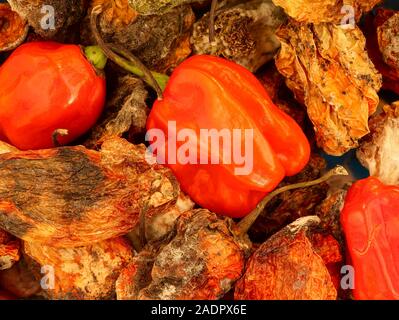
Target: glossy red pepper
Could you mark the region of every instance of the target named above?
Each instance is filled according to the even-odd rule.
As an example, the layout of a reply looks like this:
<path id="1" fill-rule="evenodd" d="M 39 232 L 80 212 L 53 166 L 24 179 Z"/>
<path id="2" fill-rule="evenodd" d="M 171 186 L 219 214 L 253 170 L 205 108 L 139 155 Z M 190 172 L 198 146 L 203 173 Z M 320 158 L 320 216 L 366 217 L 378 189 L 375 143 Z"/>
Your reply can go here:
<path id="1" fill-rule="evenodd" d="M 385 185 L 377 178 L 371 177 L 357 182 L 349 190 L 341 216 L 341 220 L 345 234 L 350 262 L 354 268 L 355 278 L 354 299 L 399 299 L 399 187 Z"/>
<path id="2" fill-rule="evenodd" d="M 68 129 L 69 135 L 58 138 L 61 144 L 69 143 L 88 131 L 96 122 L 103 109 L 105 98 L 106 89 L 104 76 L 100 75 L 86 58 L 79 46 L 75 45 L 67 45 L 50 42 L 35 42 L 25 44 L 16 49 L 0 68 L 0 140 L 4 140 L 22 150 L 48 148 L 53 147 L 52 135 L 56 129 Z"/>
<path id="3" fill-rule="evenodd" d="M 163 99 L 156 102 L 149 117 L 147 125 L 149 141 L 153 142 L 157 139 L 150 129 L 160 129 L 167 137 L 164 147 L 154 151 L 160 159 L 165 159 L 168 166 L 173 170 L 183 189 L 196 203 L 216 213 L 237 218 L 245 216 L 253 210 L 261 199 L 278 185 L 286 175 L 291 176 L 302 170 L 309 160 L 310 152 L 309 142 L 301 129 L 294 120 L 274 105 L 264 88 L 252 73 L 240 66 L 224 59 L 210 56 L 195 56 L 188 59 L 175 69 L 166 87 Z M 253 130 L 253 170 L 247 174 L 237 175 L 236 169 L 243 166 L 235 162 L 224 162 L 222 153 L 210 148 L 204 152 L 204 145 L 210 146 L 209 140 L 200 139 L 202 129 L 215 129 L 219 132 L 226 128 L 233 135 L 232 130 L 240 130 L 242 151 L 247 141 L 244 137 L 244 129 Z M 169 122 L 176 122 L 176 133 L 189 128 L 195 133 L 195 138 L 176 142 L 177 149 L 168 152 L 170 145 L 175 143 L 168 134 Z M 180 147 L 189 145 L 198 151 L 194 161 L 186 164 L 169 160 L 179 156 Z M 204 164 L 200 157 L 202 151 L 209 164 Z M 210 165 L 212 157 L 220 161 Z"/>

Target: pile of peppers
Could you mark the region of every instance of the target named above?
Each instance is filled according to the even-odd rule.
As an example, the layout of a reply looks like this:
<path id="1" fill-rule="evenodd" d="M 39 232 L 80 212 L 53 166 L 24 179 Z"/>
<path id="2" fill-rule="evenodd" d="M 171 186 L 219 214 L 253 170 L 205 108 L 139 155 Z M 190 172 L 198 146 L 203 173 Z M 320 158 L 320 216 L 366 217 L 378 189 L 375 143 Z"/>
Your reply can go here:
<path id="1" fill-rule="evenodd" d="M 151 134 L 153 128 L 162 131 L 166 138 L 165 143 L 153 151 L 158 160 L 163 159 L 166 165 L 172 169 L 183 189 L 197 204 L 218 214 L 235 218 L 243 218 L 256 208 L 260 201 L 286 177 L 299 173 L 308 163 L 310 155 L 310 145 L 303 131 L 293 119 L 275 106 L 262 85 L 251 72 L 232 62 L 212 56 L 193 56 L 177 67 L 168 81 L 164 90 L 157 90 L 159 98 L 154 104 L 147 122 L 148 140 L 154 144 L 156 137 Z M 0 69 L 0 139 L 13 145 L 22 150 L 50 148 L 56 144 L 65 145 L 82 136 L 95 124 L 103 110 L 106 94 L 105 79 L 101 71 L 105 64 L 103 56 L 90 55 L 90 51 L 86 51 L 86 56 L 79 46 L 45 42 L 36 42 L 22 45 L 14 51 Z M 353 291 L 354 299 L 399 299 L 399 186 L 387 186 L 374 177 L 353 183 L 348 193 L 340 220 L 346 237 L 349 263 L 355 268 L 355 287 Z M 205 156 L 202 152 L 204 145 L 209 146 L 200 134 L 204 130 L 253 130 L 252 170 L 244 175 L 237 175 L 236 170 L 242 167 L 243 163 L 225 163 L 221 150 L 207 148 Z M 178 156 L 169 154 L 183 148 L 200 151 L 186 163 L 167 160 Z M 196 137 L 180 141 L 174 138 L 184 129 L 191 129 Z M 63 134 L 55 139 L 55 135 L 60 129 Z M 242 145 L 248 142 L 240 135 Z M 201 164 L 202 159 L 208 159 L 208 164 Z M 160 80 L 152 73 L 152 80 Z M 215 159 L 220 161 L 216 164 L 211 161 Z M 174 130 L 170 130 L 171 122 Z"/>

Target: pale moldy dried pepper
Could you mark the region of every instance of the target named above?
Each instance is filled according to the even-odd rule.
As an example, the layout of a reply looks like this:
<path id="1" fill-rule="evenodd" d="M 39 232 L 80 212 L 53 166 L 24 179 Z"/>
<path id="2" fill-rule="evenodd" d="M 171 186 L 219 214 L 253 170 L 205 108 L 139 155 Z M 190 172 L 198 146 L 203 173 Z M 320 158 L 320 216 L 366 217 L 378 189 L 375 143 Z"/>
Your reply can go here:
<path id="1" fill-rule="evenodd" d="M 92 300 L 111 299 L 115 297 L 115 282 L 118 277 L 121 270 L 133 259 L 134 255 L 133 249 L 125 238 L 114 238 L 88 246 L 75 248 L 56 248 L 28 242 L 24 242 L 24 254 L 31 259 L 32 271 L 39 284 L 45 275 L 52 278 L 47 278 L 42 284 L 44 297 L 51 299 L 62 300 Z M 52 269 L 46 269 L 46 274 L 40 271 L 46 266 L 50 266 Z"/>
<path id="2" fill-rule="evenodd" d="M 119 46 L 121 46 L 135 54 L 147 67 L 153 70 L 161 72 L 166 72 L 172 69 L 191 54 L 191 47 L 189 39 L 191 28 L 195 20 L 195 16 L 190 6 L 181 6 L 174 8 L 163 14 L 157 15 L 140 15 L 129 6 L 127 0 L 123 0 L 116 2 L 112 0 L 94 0 L 91 9 L 101 4 L 102 8 L 102 12 L 99 16 L 99 30 L 104 41 Z M 93 44 L 95 40 L 90 30 L 88 17 L 82 29 L 82 37 L 84 44 Z M 120 7 L 124 8 L 122 11 Z"/>
<path id="3" fill-rule="evenodd" d="M 249 253 L 250 243 L 246 237 L 236 237 L 231 230 L 233 223 L 229 218 L 222 219 L 207 210 L 200 209 L 187 212 L 180 217 L 173 232 L 167 238 L 162 241 L 154 243 L 148 245 L 121 274 L 117 282 L 117 298 L 122 300 L 139 299 L 171 299 L 216 299 L 220 298 L 231 289 L 233 283 L 239 279 L 242 274 L 245 263 L 245 256 Z"/>
<path id="4" fill-rule="evenodd" d="M 29 24 L 37 34 L 45 38 L 54 38 L 60 32 L 65 34 L 68 28 L 77 23 L 78 23 L 83 16 L 86 8 L 86 0 L 70 0 L 66 1 L 62 0 L 8 0 L 13 9 L 22 17 L 27 20 Z M 54 25 L 50 24 L 54 21 Z"/>
<path id="5" fill-rule="evenodd" d="M 0 155 L 0 227 L 23 240 L 61 247 L 73 247 L 86 245 L 128 233 L 135 228 L 139 221 L 139 215 L 145 205 L 148 209 L 146 214 L 154 215 L 166 205 L 177 200 L 180 190 L 177 182 L 169 170 L 157 165 L 149 165 L 145 158 L 146 150 L 145 146 L 135 146 L 120 138 L 115 137 L 104 141 L 100 152 L 89 150 L 82 147 L 67 147 L 27 152 L 16 152 Z"/>
<path id="6" fill-rule="evenodd" d="M 372 117 L 369 122 L 371 134 L 362 139 L 359 148 L 357 151 L 357 157 L 364 167 L 365 166 L 369 170 L 371 175 L 379 178 L 383 183 L 391 185 L 397 185 L 399 182 L 399 161 L 396 155 L 399 153 L 399 138 L 398 134 L 399 126 L 399 101 L 391 105 L 387 105 L 383 107 L 382 113 Z"/>
<path id="7" fill-rule="evenodd" d="M 0 4 L 0 51 L 7 51 L 12 50 L 19 46 L 25 39 L 28 33 L 28 25 L 25 20 L 18 15 L 18 13 L 14 12 L 8 4 Z"/>
<path id="8" fill-rule="evenodd" d="M 195 23 L 191 42 L 193 43 L 194 53 L 199 54 L 210 54 L 224 57 L 242 65 L 253 72 L 273 58 L 280 46 L 279 42 L 275 34 L 276 31 L 282 24 L 286 20 L 286 16 L 282 10 L 274 5 L 271 0 L 254 0 L 233 6 L 228 6 L 217 11 L 214 24 L 215 32 L 215 38 L 213 42 L 209 42 L 209 14 L 204 15 L 204 17 Z"/>

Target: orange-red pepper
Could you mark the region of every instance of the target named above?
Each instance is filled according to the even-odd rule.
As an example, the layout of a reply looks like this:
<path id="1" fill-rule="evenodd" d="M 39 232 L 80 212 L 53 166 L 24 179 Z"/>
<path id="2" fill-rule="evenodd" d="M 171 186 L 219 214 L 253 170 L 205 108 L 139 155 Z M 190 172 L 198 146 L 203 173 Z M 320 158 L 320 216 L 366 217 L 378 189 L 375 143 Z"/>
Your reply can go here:
<path id="1" fill-rule="evenodd" d="M 152 144 L 158 139 L 151 129 L 158 129 L 166 135 L 164 147 L 153 148 L 153 152 L 171 168 L 177 177 L 183 190 L 198 204 L 216 213 L 237 218 L 245 216 L 254 209 L 259 201 L 279 184 L 285 176 L 295 175 L 304 168 L 310 158 L 310 148 L 308 140 L 299 126 L 292 118 L 275 106 L 261 84 L 252 73 L 237 64 L 220 58 L 209 56 L 194 56 L 181 64 L 173 73 L 164 92 L 164 98 L 156 102 L 149 117 L 147 127 L 149 131 L 148 137 Z M 253 130 L 253 151 L 248 158 L 252 157 L 252 167 L 247 174 L 237 174 L 237 169 L 243 167 L 243 163 L 224 161 L 222 149 L 234 153 L 235 142 L 240 140 L 241 144 L 240 152 L 244 154 L 249 141 L 245 137 L 244 130 Z M 224 148 L 219 139 L 220 150 L 212 149 L 210 139 L 206 140 L 201 136 L 201 129 L 216 129 L 220 134 L 224 128 L 234 137 L 234 131 L 242 133 L 237 141 L 232 138 L 232 149 Z M 175 142 L 171 135 L 175 133 L 185 135 L 183 129 L 191 129 L 195 135 Z M 187 164 L 181 162 L 181 157 L 188 150 L 198 150 Z M 203 159 L 208 159 L 208 163 L 200 162 L 202 153 Z M 175 130 L 170 128 L 171 123 L 175 125 Z M 219 159 L 212 163 L 211 159 Z"/>
<path id="2" fill-rule="evenodd" d="M 399 299 L 399 186 L 384 185 L 378 178 L 370 177 L 370 178 L 358 181 L 349 190 L 341 217 L 347 243 L 349 257 L 349 261 L 354 268 L 355 281 L 353 293 L 355 299 L 379 300 L 384 299 Z"/>

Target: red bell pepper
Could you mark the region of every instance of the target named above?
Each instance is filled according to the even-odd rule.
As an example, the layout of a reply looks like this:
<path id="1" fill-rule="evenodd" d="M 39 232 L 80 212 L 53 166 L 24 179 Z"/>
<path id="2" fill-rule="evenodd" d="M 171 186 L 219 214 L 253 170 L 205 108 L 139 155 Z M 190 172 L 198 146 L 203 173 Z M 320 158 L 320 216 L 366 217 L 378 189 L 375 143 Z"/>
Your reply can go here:
<path id="1" fill-rule="evenodd" d="M 154 105 L 147 124 L 149 140 L 154 143 L 156 138 L 151 129 L 158 129 L 165 134 L 166 140 L 163 146 L 153 150 L 159 159 L 163 159 L 176 175 L 183 189 L 196 203 L 216 213 L 237 218 L 245 216 L 253 210 L 261 199 L 278 185 L 285 176 L 295 175 L 304 168 L 310 158 L 310 148 L 308 140 L 299 126 L 294 120 L 274 105 L 264 88 L 252 73 L 240 66 L 224 59 L 210 56 L 195 56 L 188 59 L 175 69 L 165 89 L 162 100 L 158 100 Z M 253 170 L 247 174 L 237 175 L 236 169 L 242 167 L 242 164 L 225 162 L 221 150 L 211 150 L 209 142 L 201 138 L 201 129 L 216 129 L 219 133 L 223 129 L 241 131 L 242 152 L 245 146 L 244 129 L 253 129 Z M 178 157 L 180 148 L 190 144 L 198 152 L 188 164 L 170 160 Z M 169 134 L 181 132 L 185 129 L 191 129 L 196 136 L 184 141 L 175 141 Z M 208 158 L 208 164 L 202 162 L 200 154 L 204 155 L 204 145 L 209 147 L 203 159 Z M 175 122 L 176 126 L 175 130 L 170 130 L 170 122 Z M 211 164 L 210 158 L 220 160 Z"/>
<path id="2" fill-rule="evenodd" d="M 75 45 L 67 45 L 50 42 L 35 42 L 25 44 L 16 49 L 0 68 L 0 139 L 10 143 L 21 150 L 50 148 L 54 146 L 52 139 L 53 133 L 58 129 L 65 129 L 69 132 L 67 136 L 59 138 L 59 143 L 64 144 L 71 142 L 86 132 L 95 124 L 103 109 L 106 91 L 105 86 L 105 79 L 92 65 L 86 58 L 79 46 Z"/>
<path id="3" fill-rule="evenodd" d="M 384 185 L 378 178 L 371 177 L 357 182 L 349 190 L 341 216 L 341 220 L 345 234 L 350 262 L 354 268 L 355 278 L 354 299 L 399 299 L 399 186 Z"/>

